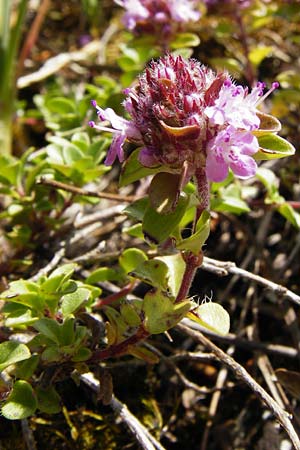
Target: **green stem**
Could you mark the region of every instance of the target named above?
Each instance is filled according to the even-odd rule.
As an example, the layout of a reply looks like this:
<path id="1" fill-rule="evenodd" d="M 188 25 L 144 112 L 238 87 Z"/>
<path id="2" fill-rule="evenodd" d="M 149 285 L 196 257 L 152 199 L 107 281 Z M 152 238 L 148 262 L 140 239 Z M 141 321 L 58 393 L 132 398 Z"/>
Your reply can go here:
<path id="1" fill-rule="evenodd" d="M 0 154 L 10 154 L 12 145 L 12 126 L 14 107 L 14 102 L 16 94 L 16 82 L 15 78 L 16 64 L 16 55 L 19 45 L 23 21 L 25 16 L 27 4 L 28 0 L 21 0 L 18 6 L 18 14 L 16 23 L 14 27 L 10 29 L 10 17 L 12 2 L 11 0 L 0 0 L 0 64 L 1 68 L 0 75 Z"/>

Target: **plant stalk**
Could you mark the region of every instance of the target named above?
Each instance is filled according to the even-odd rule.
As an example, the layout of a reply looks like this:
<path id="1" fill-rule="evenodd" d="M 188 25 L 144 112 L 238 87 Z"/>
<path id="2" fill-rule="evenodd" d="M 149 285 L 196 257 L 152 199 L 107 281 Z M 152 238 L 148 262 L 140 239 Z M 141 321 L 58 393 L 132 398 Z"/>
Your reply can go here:
<path id="1" fill-rule="evenodd" d="M 12 151 L 12 128 L 14 108 L 14 104 L 16 93 L 16 56 L 20 41 L 22 26 L 26 11 L 28 0 L 20 0 L 17 9 L 18 10 L 16 24 L 10 28 L 10 21 L 12 2 L 11 0 L 0 0 L 0 65 L 1 69 L 0 74 L 0 154 L 4 154 L 9 155 Z"/>
<path id="2" fill-rule="evenodd" d="M 198 255 L 196 255 L 189 251 L 183 255 L 186 265 L 186 266 L 182 281 L 175 303 L 179 303 L 187 298 L 191 286 L 197 270 L 201 265 L 203 261 L 203 253 L 200 248 Z M 193 228 L 193 232 L 195 232 L 197 222 L 201 215 L 204 210 L 209 210 L 210 202 L 210 189 L 208 181 L 206 175 L 205 168 L 201 167 L 196 170 L 195 175 L 195 181 L 196 181 L 199 203 L 197 206 Z"/>

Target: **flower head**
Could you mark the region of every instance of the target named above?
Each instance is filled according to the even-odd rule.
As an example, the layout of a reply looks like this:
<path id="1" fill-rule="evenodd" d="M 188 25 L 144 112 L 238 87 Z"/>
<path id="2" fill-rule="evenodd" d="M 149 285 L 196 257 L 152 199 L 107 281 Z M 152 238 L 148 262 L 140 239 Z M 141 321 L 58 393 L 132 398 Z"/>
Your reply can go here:
<path id="1" fill-rule="evenodd" d="M 139 158 L 141 164 L 148 167 L 163 165 L 171 172 L 181 174 L 185 171 L 184 180 L 188 180 L 200 168 L 206 168 L 207 178 L 212 181 L 221 181 L 226 178 L 229 168 L 240 178 L 246 178 L 254 175 L 257 167 L 252 155 L 258 151 L 258 141 L 252 132 L 258 129 L 260 122 L 256 107 L 279 84 L 273 83 L 271 90 L 263 96 L 264 85 L 260 83 L 251 91 L 233 83 L 226 72 L 216 74 L 193 59 L 186 60 L 180 56 L 174 56 L 169 54 L 150 64 L 139 78 L 136 86 L 126 89 L 124 106 L 130 117 L 130 121 L 118 116 L 109 108 L 103 110 L 94 103 L 101 121 L 108 121 L 111 125 L 110 129 L 103 123 L 96 127 L 94 121 L 91 125 L 101 130 L 113 132 L 114 138 L 105 163 L 111 165 L 117 156 L 121 163 L 124 159 L 123 145 L 126 140 L 141 147 Z"/>
<path id="2" fill-rule="evenodd" d="M 179 29 L 181 24 L 190 21 L 197 21 L 200 16 L 200 12 L 194 9 L 195 1 L 191 0 L 116 0 L 114 2 L 123 7 L 126 11 L 123 17 L 123 21 L 127 29 L 138 35 L 145 33 L 148 34 L 153 34 L 166 37 Z"/>

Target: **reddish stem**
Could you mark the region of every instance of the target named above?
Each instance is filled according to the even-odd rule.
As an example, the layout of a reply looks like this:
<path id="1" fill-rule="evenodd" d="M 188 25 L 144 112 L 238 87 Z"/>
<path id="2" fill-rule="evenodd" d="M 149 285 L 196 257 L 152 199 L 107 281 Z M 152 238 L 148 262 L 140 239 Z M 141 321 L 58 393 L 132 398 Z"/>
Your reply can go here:
<path id="1" fill-rule="evenodd" d="M 260 207 L 266 210 L 270 210 L 271 209 L 276 210 L 280 205 L 280 203 L 266 204 L 264 200 L 253 200 L 249 202 L 249 203 L 251 207 Z M 290 205 L 292 208 L 296 209 L 300 209 L 300 201 L 285 201 L 285 203 Z"/>
<path id="2" fill-rule="evenodd" d="M 25 59 L 27 58 L 31 51 L 38 37 L 39 32 L 41 28 L 46 15 L 50 6 L 50 0 L 43 0 L 41 5 L 40 5 L 36 16 L 32 24 L 28 33 L 24 44 L 21 50 L 19 58 L 18 68 L 18 72 L 21 73 L 24 63 Z"/>
<path id="3" fill-rule="evenodd" d="M 103 350 L 99 350 L 94 352 L 92 357 L 89 360 L 90 363 L 99 362 L 108 358 L 120 356 L 127 353 L 129 348 L 130 347 L 138 343 L 147 338 L 150 334 L 146 331 L 142 325 L 138 329 L 136 333 L 118 344 L 112 345 L 107 348 Z"/>
<path id="4" fill-rule="evenodd" d="M 203 259 L 203 255 L 200 251 L 199 255 L 195 255 L 191 252 L 188 252 L 184 257 L 186 264 L 186 266 L 181 285 L 176 299 L 175 303 L 179 303 L 183 300 L 187 298 L 189 291 L 197 270 L 201 266 Z"/>
<path id="5" fill-rule="evenodd" d="M 203 259 L 203 254 L 200 248 L 197 256 L 191 252 L 187 252 L 184 256 L 186 266 L 182 281 L 175 303 L 179 303 L 187 297 L 194 278 L 197 270 L 201 266 Z M 194 232 L 198 220 L 204 210 L 208 210 L 210 202 L 210 192 L 209 185 L 204 168 L 198 168 L 195 173 L 195 177 L 199 199 L 199 203 L 197 207 L 194 224 Z"/>
<path id="6" fill-rule="evenodd" d="M 103 299 L 101 299 L 94 305 L 93 309 L 98 309 L 104 306 L 109 305 L 114 302 L 120 299 L 128 294 L 133 290 L 134 286 L 135 283 L 130 283 L 127 285 L 118 292 L 115 293 L 108 296 Z"/>

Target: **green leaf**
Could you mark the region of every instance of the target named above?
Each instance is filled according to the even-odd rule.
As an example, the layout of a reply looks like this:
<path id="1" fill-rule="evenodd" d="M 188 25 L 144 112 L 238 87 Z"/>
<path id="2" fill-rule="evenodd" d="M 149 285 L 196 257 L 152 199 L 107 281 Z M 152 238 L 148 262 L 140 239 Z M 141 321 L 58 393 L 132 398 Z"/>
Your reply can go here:
<path id="1" fill-rule="evenodd" d="M 62 353 L 61 352 L 59 347 L 55 345 L 51 346 L 49 346 L 43 351 L 42 355 L 42 359 L 43 361 L 52 362 L 60 361 L 64 358 Z"/>
<path id="2" fill-rule="evenodd" d="M 240 198 L 226 196 L 219 198 L 213 198 L 211 202 L 211 208 L 213 211 L 222 212 L 227 212 L 235 214 L 240 214 L 251 211 L 250 210 L 250 209 L 245 201 Z"/>
<path id="3" fill-rule="evenodd" d="M 9 396 L 7 400 L 1 409 L 2 414 L 6 419 L 13 420 L 19 420 L 28 417 L 34 413 L 37 407 L 37 401 L 33 390 L 31 386 L 28 382 L 21 380 L 15 382 L 13 389 Z"/>
<path id="4" fill-rule="evenodd" d="M 77 266 L 77 264 L 71 263 L 70 264 L 66 264 L 60 267 L 53 271 L 46 281 L 41 284 L 41 290 L 50 293 L 57 292 L 64 282 L 66 282 L 72 275 L 74 271 Z"/>
<path id="5" fill-rule="evenodd" d="M 260 167 L 257 170 L 256 175 L 258 179 L 262 182 L 268 191 L 272 191 L 274 188 L 278 189 L 279 181 L 275 174 L 272 170 L 266 168 Z"/>
<path id="6" fill-rule="evenodd" d="M 39 292 L 39 288 L 37 284 L 33 282 L 20 279 L 21 280 L 14 281 L 10 283 L 9 289 L 5 291 L 1 294 L 1 298 L 5 299 L 10 298 L 14 298 L 14 295 L 19 295 L 25 293 L 37 293 Z"/>
<path id="7" fill-rule="evenodd" d="M 92 353 L 90 349 L 86 347 L 82 347 L 78 349 L 78 350 L 72 358 L 72 361 L 76 362 L 85 361 L 89 359 L 92 355 Z"/>
<path id="8" fill-rule="evenodd" d="M 200 40 L 199 36 L 193 33 L 187 32 L 183 33 L 177 33 L 174 40 L 171 43 L 171 48 L 173 49 L 177 49 L 189 47 L 195 47 L 199 45 L 200 44 Z"/>
<path id="9" fill-rule="evenodd" d="M 210 64 L 211 66 L 223 71 L 226 70 L 231 73 L 237 74 L 237 75 L 242 73 L 243 72 L 243 68 L 241 62 L 234 58 L 226 57 L 213 57 L 211 58 L 210 59 Z"/>
<path id="10" fill-rule="evenodd" d="M 145 212 L 142 229 L 145 236 L 147 238 L 152 242 L 158 244 L 164 241 L 171 236 L 174 230 L 180 222 L 185 212 L 189 202 L 189 197 L 185 194 L 181 192 L 176 208 L 173 213 L 167 214 L 160 214 L 156 211 L 150 206 L 148 206 Z"/>
<path id="11" fill-rule="evenodd" d="M 130 217 L 139 221 L 142 221 L 147 207 L 148 207 L 149 203 L 147 196 L 136 201 L 129 205 L 123 210 L 124 214 L 126 214 Z"/>
<path id="12" fill-rule="evenodd" d="M 249 54 L 249 58 L 252 64 L 257 67 L 263 60 L 266 57 L 273 51 L 273 47 L 271 46 L 267 46 L 259 45 L 261 46 L 256 46 L 251 50 Z"/>
<path id="13" fill-rule="evenodd" d="M 60 344 L 60 326 L 56 320 L 48 318 L 43 318 L 36 321 L 33 325 L 33 327 L 38 331 L 57 344 Z"/>
<path id="14" fill-rule="evenodd" d="M 141 321 L 140 315 L 138 313 L 134 305 L 127 303 L 123 303 L 120 307 L 120 313 L 123 318 L 127 324 L 131 327 L 136 327 L 140 325 Z"/>
<path id="15" fill-rule="evenodd" d="M 121 187 L 125 186 L 143 178 L 149 175 L 153 175 L 163 170 L 163 166 L 159 166 L 155 168 L 148 168 L 144 166 L 139 162 L 138 157 L 141 149 L 139 148 L 134 151 L 130 155 L 125 162 L 122 167 L 119 183 Z"/>
<path id="16" fill-rule="evenodd" d="M 173 174 L 164 172 L 160 172 L 154 176 L 151 182 L 150 186 L 148 190 L 149 198 L 151 206 L 160 214 L 167 214 L 171 212 L 175 209 L 180 193 L 180 189 L 179 187 L 181 178 L 180 174 Z"/>
<path id="17" fill-rule="evenodd" d="M 151 334 L 160 334 L 175 326 L 187 313 L 191 307 L 191 302 L 187 300 L 176 304 L 168 296 L 157 290 L 152 290 L 145 295 L 143 302 L 143 310 L 145 315 L 144 326 L 147 331 Z"/>
<path id="18" fill-rule="evenodd" d="M 0 183 L 16 186 L 18 183 L 18 181 L 21 169 L 21 161 L 8 156 L 1 155 L 0 158 Z"/>
<path id="19" fill-rule="evenodd" d="M 45 413 L 50 414 L 55 414 L 61 411 L 61 400 L 59 395 L 53 386 L 48 386 L 50 387 L 43 388 L 39 385 L 36 389 L 37 400 L 38 404 L 37 406 L 39 410 Z"/>
<path id="20" fill-rule="evenodd" d="M 114 337 L 114 341 L 108 343 L 111 344 L 117 343 L 123 340 L 125 331 L 127 330 L 128 326 L 123 318 L 120 313 L 113 308 L 111 307 L 105 307 L 104 311 L 109 320 L 109 322 L 113 331 Z"/>
<path id="21" fill-rule="evenodd" d="M 20 294 L 10 294 L 11 288 L 10 290 L 3 293 L 3 294 L 8 293 L 7 297 L 4 301 L 9 301 L 26 306 L 34 310 L 42 312 L 44 310 L 45 306 L 45 299 L 41 297 L 41 295 L 37 293 L 33 292 L 24 293 Z"/>
<path id="22" fill-rule="evenodd" d="M 181 253 L 176 254 L 161 256 L 154 259 L 163 263 L 167 266 L 167 284 L 170 292 L 173 297 L 176 297 L 180 288 L 183 276 L 186 266 Z"/>
<path id="23" fill-rule="evenodd" d="M 196 227 L 196 231 L 193 235 L 188 238 L 182 240 L 177 243 L 176 246 L 179 250 L 187 250 L 192 252 L 196 255 L 198 255 L 202 247 L 206 241 L 209 235 L 210 231 L 210 216 L 209 212 L 205 210 L 202 213 L 197 223 Z"/>
<path id="24" fill-rule="evenodd" d="M 61 345 L 64 346 L 69 346 L 73 344 L 75 339 L 75 319 L 73 318 L 66 318 L 62 324 L 60 326 L 60 333 L 59 340 Z M 85 327 L 82 328 L 85 329 Z"/>
<path id="25" fill-rule="evenodd" d="M 265 160 L 281 158 L 295 154 L 295 149 L 292 144 L 287 141 L 281 137 L 280 137 L 275 134 L 267 134 L 259 137 L 258 136 L 258 140 L 260 147 L 259 151 L 252 156 L 257 160 Z"/>
<path id="26" fill-rule="evenodd" d="M 79 287 L 76 291 L 65 295 L 62 298 L 61 309 L 64 316 L 67 316 L 73 313 L 89 299 L 90 295 L 90 291 L 86 288 Z"/>
<path id="27" fill-rule="evenodd" d="M 138 266 L 135 270 L 131 272 L 131 275 L 146 282 L 153 286 L 158 288 L 163 291 L 168 291 L 168 268 L 166 264 L 162 261 L 160 261 L 156 258 L 146 261 L 142 264 Z"/>
<path id="28" fill-rule="evenodd" d="M 69 143 L 63 147 L 62 152 L 65 164 L 73 167 L 76 162 L 81 161 L 84 156 L 83 152 L 76 146 Z"/>
<path id="29" fill-rule="evenodd" d="M 213 302 L 209 301 L 198 306 L 193 312 L 188 313 L 187 317 L 196 322 L 218 334 L 225 335 L 229 332 L 230 326 L 230 317 L 227 311 L 220 304 Z"/>
<path id="30" fill-rule="evenodd" d="M 17 369 L 15 375 L 16 378 L 21 378 L 24 380 L 29 380 L 33 375 L 38 365 L 39 361 L 39 355 L 31 355 L 31 357 L 26 360 L 19 363 L 18 362 Z"/>
<path id="31" fill-rule="evenodd" d="M 142 230 L 142 224 L 138 223 L 128 227 L 124 227 L 122 231 L 124 232 L 122 233 L 126 233 L 133 237 L 136 237 L 142 240 L 144 239 L 144 236 Z"/>
<path id="32" fill-rule="evenodd" d="M 295 228 L 300 229 L 300 214 L 296 211 L 293 209 L 291 205 L 285 202 L 278 207 L 278 212 L 290 222 Z"/>
<path id="33" fill-rule="evenodd" d="M 76 109 L 74 101 L 71 100 L 63 97 L 58 97 L 54 98 L 50 98 L 50 99 L 46 101 L 46 107 L 53 113 L 57 113 L 62 115 L 70 113 L 75 113 Z"/>
<path id="34" fill-rule="evenodd" d="M 116 270 L 106 267 L 102 267 L 98 269 L 97 269 L 90 274 L 86 280 L 85 280 L 87 284 L 93 284 L 105 281 L 116 281 L 120 279 L 120 275 Z"/>
<path id="35" fill-rule="evenodd" d="M 141 264 L 148 259 L 145 253 L 141 250 L 134 248 L 129 248 L 125 250 L 122 253 L 119 258 L 119 263 L 126 273 L 128 273 L 132 271 Z"/>
<path id="36" fill-rule="evenodd" d="M 145 263 L 138 265 L 131 275 L 142 280 L 147 283 L 148 283 L 162 291 L 167 291 L 174 297 L 176 296 L 179 290 L 184 271 L 185 271 L 185 263 L 180 252 L 175 254 L 157 257 L 144 262 Z"/>
<path id="37" fill-rule="evenodd" d="M 72 137 L 71 142 L 80 148 L 83 152 L 87 152 L 88 149 L 90 145 L 90 139 L 88 134 L 84 132 L 76 132 Z"/>
<path id="38" fill-rule="evenodd" d="M 28 359 L 31 355 L 28 347 L 24 344 L 18 342 L 12 341 L 7 341 L 0 344 L 0 371 L 3 371 L 7 367 L 12 364 Z"/>
<path id="39" fill-rule="evenodd" d="M 2 311 L 6 317 L 5 322 L 5 326 L 12 328 L 32 325 L 35 321 L 40 318 L 31 310 L 24 306 L 17 303 L 8 303 L 4 305 Z"/>

